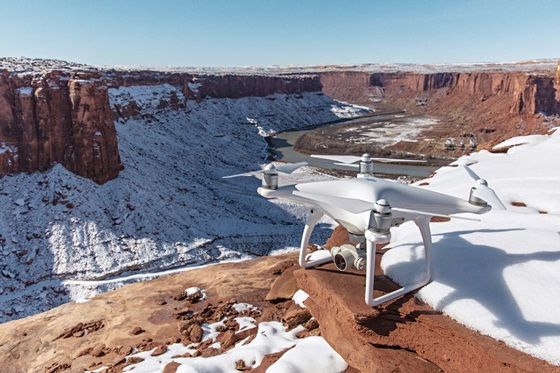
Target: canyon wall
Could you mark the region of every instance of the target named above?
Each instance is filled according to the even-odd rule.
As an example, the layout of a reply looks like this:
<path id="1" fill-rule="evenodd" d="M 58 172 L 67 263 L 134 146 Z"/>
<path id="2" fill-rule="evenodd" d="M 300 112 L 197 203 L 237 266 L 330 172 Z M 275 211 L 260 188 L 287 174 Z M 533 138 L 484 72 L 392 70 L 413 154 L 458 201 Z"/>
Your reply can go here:
<path id="1" fill-rule="evenodd" d="M 11 74 L 4 70 L 0 75 L 0 175 L 21 172 L 28 172 L 46 170 L 56 163 L 60 163 L 77 174 L 102 183 L 117 176 L 121 166 L 115 129 L 111 112 L 108 103 L 107 86 L 99 79 L 84 80 L 73 78 L 63 73 L 54 71 L 41 75 Z"/>
<path id="2" fill-rule="evenodd" d="M 549 75 L 535 75 L 519 72 L 507 72 L 431 73 L 427 74 L 417 73 L 378 73 L 356 72 L 337 72 L 321 73 L 320 79 L 324 92 L 337 99 L 368 103 L 373 98 L 384 98 L 390 100 L 408 100 L 410 104 L 416 105 L 416 99 L 428 99 L 432 95 L 437 95 L 439 91 L 443 90 L 446 96 L 465 95 L 473 96 L 482 101 L 492 96 L 506 97 L 510 102 L 509 112 L 516 114 L 535 114 L 540 113 L 551 115 L 559 112 L 558 92 L 560 92 L 560 66 L 556 77 Z"/>
<path id="3" fill-rule="evenodd" d="M 26 73 L 18 73 L 0 69 L 0 176 L 21 172 L 43 171 L 58 163 L 77 174 L 91 179 L 98 183 L 103 183 L 116 177 L 122 168 L 119 155 L 114 119 L 120 117 L 126 118 L 138 114 L 139 109 L 134 100 L 115 107 L 115 113 L 111 110 L 108 97 L 108 89 L 113 87 L 169 84 L 181 89 L 185 98 L 183 103 L 175 94 L 171 97 L 161 97 L 159 107 L 177 110 L 186 109 L 188 99 L 200 100 L 207 97 L 222 98 L 238 98 L 248 96 L 265 96 L 276 93 L 298 93 L 322 90 L 318 76 L 292 76 L 288 77 L 247 75 L 195 75 L 184 73 L 169 73 L 150 71 L 58 71 Z"/>
<path id="4" fill-rule="evenodd" d="M 319 73 L 324 92 L 336 99 L 374 106 L 380 111 L 405 110 L 410 114 L 430 115 L 438 119 L 440 123 L 422 137 L 436 140 L 428 142 L 401 142 L 391 148 L 396 151 L 420 153 L 430 155 L 455 157 L 469 151 L 471 148 L 457 149 L 456 153 L 450 154 L 442 145 L 447 138 L 474 138 L 479 149 L 488 149 L 497 143 L 514 136 L 546 132 L 557 123 L 560 112 L 560 70 L 556 73 L 552 70 L 548 72 L 530 73 L 518 71 L 474 72 L 448 72 L 426 73 L 398 72 L 377 73 L 357 72 L 350 74 L 343 72 Z"/>

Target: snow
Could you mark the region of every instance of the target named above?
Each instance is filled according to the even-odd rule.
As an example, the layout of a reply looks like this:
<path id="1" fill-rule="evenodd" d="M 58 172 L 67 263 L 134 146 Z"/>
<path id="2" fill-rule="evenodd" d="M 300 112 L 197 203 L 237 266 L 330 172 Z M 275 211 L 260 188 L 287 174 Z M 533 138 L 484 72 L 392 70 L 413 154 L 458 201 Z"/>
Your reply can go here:
<path id="1" fill-rule="evenodd" d="M 246 303 L 236 303 L 232 305 L 232 307 L 236 312 L 240 313 L 254 311 L 258 309 L 258 308 L 250 304 Z"/>
<path id="2" fill-rule="evenodd" d="M 225 326 L 224 321 L 228 319 L 226 318 L 224 319 L 214 323 L 203 323 L 202 326 L 203 333 L 202 342 L 203 342 L 210 339 L 212 342 L 216 342 L 217 338 L 219 334 L 218 328 L 224 328 Z"/>
<path id="3" fill-rule="evenodd" d="M 3 142 L 0 142 L 0 154 L 2 154 L 8 152 L 13 153 L 17 153 L 17 148 L 14 146 L 8 145 Z"/>
<path id="4" fill-rule="evenodd" d="M 111 104 L 118 107 L 126 105 L 131 102 L 135 102 L 143 113 L 157 112 L 160 108 L 161 101 L 169 101 L 172 96 L 176 96 L 179 101 L 184 101 L 184 96 L 179 87 L 175 87 L 169 84 L 162 84 L 160 85 L 133 86 L 114 88 L 110 88 Z"/>
<path id="5" fill-rule="evenodd" d="M 185 346 L 179 343 L 170 345 L 167 352 L 159 356 L 151 356 L 152 350 L 133 354 L 129 356 L 142 357 L 144 361 L 126 367 L 123 371 L 132 371 L 136 373 L 144 373 L 161 371 L 165 365 L 171 361 L 181 364 L 177 369 L 177 373 L 210 372 L 215 373 L 238 372 L 235 368 L 237 360 L 243 360 L 246 366 L 254 368 L 258 367 L 266 355 L 293 348 L 284 354 L 285 358 L 278 361 L 278 365 L 274 365 L 269 368 L 271 372 L 343 372 L 347 367 L 347 363 L 320 337 L 310 337 L 299 339 L 295 336 L 304 329 L 302 325 L 288 331 L 282 323 L 274 321 L 260 323 L 255 337 L 249 344 L 239 343 L 229 350 L 219 355 L 208 357 L 173 358 L 173 356 L 194 352 L 193 346 Z M 312 354 L 304 361 L 298 361 L 307 354 Z"/>
<path id="6" fill-rule="evenodd" d="M 21 87 L 16 90 L 20 96 L 29 96 L 33 94 L 33 88 L 31 87 Z"/>
<path id="7" fill-rule="evenodd" d="M 331 105 L 331 112 L 335 114 L 338 118 L 350 118 L 362 115 L 366 112 L 370 112 L 373 110 L 368 107 L 357 105 L 344 102 L 339 102 L 339 103 Z"/>
<path id="8" fill-rule="evenodd" d="M 475 172 L 486 179 L 507 207 L 507 211 L 495 211 L 479 216 L 480 222 L 453 220 L 443 223 L 432 223 L 433 251 L 433 281 L 418 292 L 417 296 L 430 305 L 470 328 L 504 342 L 508 345 L 556 365 L 560 365 L 560 321 L 558 317 L 560 278 L 560 170 L 557 163 L 560 158 L 560 136 L 549 135 L 534 141 L 535 137 L 519 138 L 509 143 L 523 144 L 508 150 L 508 154 L 493 154 L 486 151 L 473 154 L 459 161 L 477 160 L 471 167 Z M 410 221 L 393 231 L 392 249 L 384 255 L 381 264 L 386 274 L 402 285 L 411 282 L 419 276 L 423 258 L 418 230 Z M 426 188 L 466 198 L 473 183 L 461 167 L 445 167 L 437 171 Z M 524 203 L 526 207 L 513 207 L 512 202 Z"/>
<path id="9" fill-rule="evenodd" d="M 187 83 L 190 90 L 195 93 L 198 93 L 199 89 L 202 85 L 202 83 L 196 82 L 189 82 Z"/>
<path id="10" fill-rule="evenodd" d="M 545 135 L 530 135 L 528 136 L 519 136 L 511 138 L 500 143 L 494 146 L 491 150 L 498 150 L 514 146 L 526 144 L 534 144 L 539 143 L 549 137 Z"/>
<path id="11" fill-rule="evenodd" d="M 313 373 L 317 372 L 326 373 L 335 373 L 344 371 L 348 366 L 341 356 L 321 337 L 309 337 L 304 339 L 294 347 L 281 356 L 278 361 L 269 367 L 266 372 L 269 373 Z"/>
<path id="12" fill-rule="evenodd" d="M 7 240 L 0 242 L 0 269 L 9 269 L 14 278 L 0 277 L 0 322 L 47 310 L 60 304 L 112 290 L 125 284 L 218 262 L 240 260 L 298 246 L 302 220 L 307 210 L 296 204 L 265 200 L 254 192 L 261 182 L 253 178 L 222 180 L 222 176 L 260 168 L 267 146 L 254 124 L 249 123 L 247 118 L 253 119 L 263 128 L 281 131 L 339 119 L 331 110 L 332 104 L 343 105 L 318 92 L 299 95 L 273 95 L 274 99 L 255 97 L 236 99 L 209 99 L 188 102 L 188 110 L 160 109 L 158 96 L 183 98 L 179 89 L 169 85 L 146 87 L 125 87 L 109 90 L 110 102 L 124 105 L 129 97 L 139 104 L 141 115 L 116 123 L 121 158 L 124 168 L 116 179 L 100 185 L 71 173 L 59 164 L 47 171 L 0 178 L 0 204 L 13 207 L 0 210 L 0 235 Z M 297 182 L 329 178 L 307 167 L 282 178 L 281 182 Z M 313 240 L 324 241 L 330 233 L 330 221 L 325 219 L 315 232 Z M 22 305 L 25 311 L 17 312 L 15 305 Z M 21 198 L 26 204 L 19 206 L 14 203 Z M 76 207 L 68 209 L 66 203 L 71 203 Z"/>
<path id="13" fill-rule="evenodd" d="M 190 287 L 186 289 L 185 292 L 187 296 L 191 296 L 199 292 L 202 294 L 202 300 L 207 298 L 205 291 L 197 287 Z"/>
<path id="14" fill-rule="evenodd" d="M 295 304 L 303 308 L 307 308 L 306 307 L 304 304 L 305 300 L 309 299 L 309 295 L 304 291 L 300 289 L 298 289 L 294 294 L 292 298 Z"/>
<path id="15" fill-rule="evenodd" d="M 239 327 L 238 333 L 239 332 L 250 329 L 256 327 L 256 321 L 254 318 L 250 317 L 242 316 L 244 317 L 236 317 L 235 320 L 238 323 Z"/>

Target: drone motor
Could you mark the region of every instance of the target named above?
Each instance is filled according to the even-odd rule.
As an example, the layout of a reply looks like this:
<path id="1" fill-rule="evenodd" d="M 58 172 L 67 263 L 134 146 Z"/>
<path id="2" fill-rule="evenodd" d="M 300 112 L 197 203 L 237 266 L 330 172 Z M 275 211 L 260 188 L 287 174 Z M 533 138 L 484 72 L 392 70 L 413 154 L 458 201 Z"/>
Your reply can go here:
<path id="1" fill-rule="evenodd" d="M 379 199 L 375 204 L 375 208 L 371 210 L 370 221 L 369 226 L 375 231 L 382 234 L 390 234 L 390 229 L 393 223 L 392 209 L 389 203 L 384 199 Z"/>
<path id="2" fill-rule="evenodd" d="M 266 189 L 269 189 L 274 190 L 278 189 L 278 172 L 276 168 L 273 164 L 268 164 L 263 171 L 262 183 L 262 187 Z"/>
<path id="3" fill-rule="evenodd" d="M 370 154 L 366 153 L 364 154 L 363 154 L 360 160 L 359 169 L 359 174 L 356 176 L 360 178 L 374 176 L 374 165 L 373 160 Z"/>

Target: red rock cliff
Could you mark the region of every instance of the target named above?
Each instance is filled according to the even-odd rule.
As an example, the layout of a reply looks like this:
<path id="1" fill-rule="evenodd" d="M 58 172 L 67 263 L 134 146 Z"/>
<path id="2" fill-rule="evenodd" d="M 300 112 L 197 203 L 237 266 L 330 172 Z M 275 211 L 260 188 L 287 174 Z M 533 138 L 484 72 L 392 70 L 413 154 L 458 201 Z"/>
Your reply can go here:
<path id="1" fill-rule="evenodd" d="M 556 88 L 554 76 L 548 75 L 536 75 L 519 72 L 512 72 L 434 73 L 430 74 L 412 73 L 377 73 L 355 72 L 331 72 L 320 74 L 324 92 L 338 99 L 367 102 L 371 96 L 381 96 L 387 99 L 414 100 L 420 96 L 428 98 L 443 90 L 446 96 L 463 95 L 473 96 L 479 99 L 485 99 L 491 96 L 500 96 L 508 99 L 510 104 L 509 111 L 516 114 L 535 114 L 541 112 L 545 114 L 554 114 L 558 112 L 558 100 L 555 96 L 560 89 L 560 78 L 556 78 Z"/>
<path id="2" fill-rule="evenodd" d="M 107 96 L 107 86 L 98 80 L 77 80 L 54 70 L 42 76 L 18 75 L 3 71 L 0 75 L 0 175 L 19 172 L 28 172 L 46 170 L 56 163 L 60 163 L 76 174 L 90 178 L 98 183 L 102 183 L 117 176 L 121 167 L 115 130 Z"/>

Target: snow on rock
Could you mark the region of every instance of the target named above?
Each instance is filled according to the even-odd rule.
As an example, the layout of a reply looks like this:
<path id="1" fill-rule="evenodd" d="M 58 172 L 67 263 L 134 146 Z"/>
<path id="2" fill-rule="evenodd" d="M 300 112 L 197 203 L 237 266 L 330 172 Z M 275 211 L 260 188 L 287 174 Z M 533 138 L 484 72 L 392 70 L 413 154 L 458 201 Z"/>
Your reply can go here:
<path id="1" fill-rule="evenodd" d="M 250 342 L 246 344 L 239 343 L 229 350 L 219 355 L 206 357 L 173 358 L 173 356 L 194 352 L 191 347 L 180 344 L 173 344 L 169 346 L 167 352 L 159 356 L 151 356 L 152 351 L 148 351 L 132 354 L 129 358 L 133 356 L 143 358 L 142 362 L 125 367 L 123 371 L 131 371 L 138 373 L 161 371 L 167 363 L 174 361 L 180 364 L 177 368 L 176 373 L 212 372 L 219 373 L 237 372 L 236 364 L 239 360 L 243 361 L 246 367 L 255 368 L 259 366 L 266 355 L 282 351 L 293 347 L 295 348 L 285 353 L 287 357 L 276 367 L 271 366 L 269 372 L 342 372 L 348 367 L 343 359 L 320 337 L 311 337 L 300 339 L 295 336 L 304 329 L 303 325 L 288 331 L 282 323 L 274 321 L 260 323 L 255 338 Z M 314 356 L 307 356 L 307 361 L 298 361 L 305 354 L 309 354 Z"/>
<path id="2" fill-rule="evenodd" d="M 202 326 L 203 333 L 202 342 L 206 341 L 207 340 L 212 340 L 212 342 L 216 342 L 218 336 L 220 332 L 217 330 L 220 328 L 224 328 L 225 326 L 224 321 L 228 319 L 226 317 L 225 319 L 212 323 L 203 323 Z"/>
<path id="3" fill-rule="evenodd" d="M 344 102 L 340 102 L 331 105 L 331 112 L 334 113 L 337 117 L 344 118 L 350 118 L 362 115 L 365 113 L 373 111 L 372 109 L 367 107 L 348 103 Z"/>
<path id="4" fill-rule="evenodd" d="M 198 287 L 190 287 L 185 290 L 186 297 L 190 297 L 199 293 L 203 296 L 199 299 L 202 300 L 203 300 L 207 298 L 206 292 Z"/>
<path id="5" fill-rule="evenodd" d="M 278 361 L 269 367 L 266 372 L 269 373 L 313 373 L 317 372 L 326 373 L 336 373 L 345 371 L 348 366 L 342 357 L 321 337 L 312 336 L 312 337 L 305 338 L 294 347 L 281 356 Z"/>
<path id="6" fill-rule="evenodd" d="M 303 308 L 307 308 L 306 307 L 304 303 L 309 297 L 309 295 L 304 291 L 300 289 L 298 289 L 294 294 L 292 298 L 295 304 Z"/>
<path id="7" fill-rule="evenodd" d="M 241 313 L 254 311 L 258 310 L 258 308 L 250 304 L 246 303 L 236 303 L 232 305 L 232 307 L 236 312 Z"/>
<path id="8" fill-rule="evenodd" d="M 507 211 L 495 211 L 479 216 L 480 222 L 453 220 L 443 223 L 432 223 L 433 253 L 433 281 L 418 292 L 418 297 L 461 323 L 482 333 L 503 341 L 508 345 L 554 364 L 560 365 L 560 296 L 560 180 L 560 136 L 543 136 L 538 142 L 515 140 L 522 145 L 509 149 L 508 154 L 476 153 L 468 157 L 479 161 L 470 167 L 479 175 L 486 179 L 507 207 Z M 413 282 L 420 274 L 424 259 L 420 235 L 413 223 L 409 222 L 393 230 L 392 248 L 384 255 L 381 264 L 386 274 L 401 284 Z M 473 183 L 462 167 L 444 167 L 432 178 L 426 188 L 468 199 L 469 190 Z"/>
<path id="9" fill-rule="evenodd" d="M 240 317 L 236 317 L 235 320 L 238 324 L 240 329 L 236 332 L 239 332 L 250 329 L 256 327 L 256 320 L 251 317 L 244 316 Z"/>
<path id="10" fill-rule="evenodd" d="M 4 289 L 0 302 L 0 322 L 46 310 L 63 303 L 113 289 L 126 283 L 152 277 L 151 273 L 267 254 L 275 250 L 299 246 L 300 223 L 307 210 L 300 206 L 279 201 L 269 202 L 256 194 L 260 181 L 251 177 L 225 181 L 222 176 L 260 168 L 267 144 L 247 118 L 251 118 L 264 128 L 280 131 L 336 120 L 337 116 L 331 112 L 331 104 L 343 105 L 318 92 L 295 95 L 275 95 L 271 97 L 249 97 L 238 99 L 204 99 L 199 102 L 189 101 L 188 110 L 158 108 L 160 95 L 183 95 L 174 86 L 166 85 L 145 87 L 130 87 L 109 90 L 111 104 L 124 104 L 131 98 L 140 105 L 140 115 L 116 122 L 120 154 L 124 168 L 117 178 L 101 185 L 73 174 L 58 164 L 48 171 L 0 177 L 0 204 L 11 207 L 16 199 L 23 199 L 26 205 L 0 210 L 0 236 L 5 255 L 0 256 L 0 270 L 9 269 L 15 277 L 0 276 L 0 289 Z M 281 179 L 295 182 L 326 177 L 308 169 L 302 169 Z M 328 225 L 316 229 L 314 240 L 325 240 L 330 233 Z M 15 314 L 11 310 L 16 303 L 24 306 L 23 313 Z"/>
<path id="11" fill-rule="evenodd" d="M 161 109 L 161 102 L 166 101 L 168 102 L 175 98 L 180 101 L 184 101 L 184 96 L 180 88 L 167 84 L 162 84 L 160 85 L 136 86 L 126 86 L 115 88 L 110 88 L 109 90 L 111 101 L 111 105 L 114 107 L 120 107 L 125 106 L 134 101 L 143 114 L 153 113 Z"/>
<path id="12" fill-rule="evenodd" d="M 31 87 L 21 87 L 16 90 L 20 96 L 31 96 L 33 93 L 33 88 Z"/>

